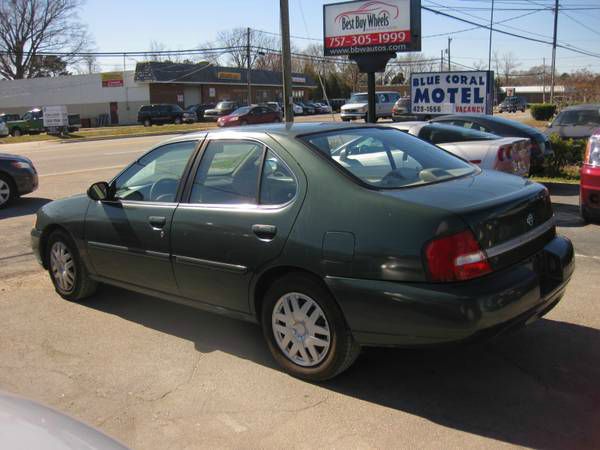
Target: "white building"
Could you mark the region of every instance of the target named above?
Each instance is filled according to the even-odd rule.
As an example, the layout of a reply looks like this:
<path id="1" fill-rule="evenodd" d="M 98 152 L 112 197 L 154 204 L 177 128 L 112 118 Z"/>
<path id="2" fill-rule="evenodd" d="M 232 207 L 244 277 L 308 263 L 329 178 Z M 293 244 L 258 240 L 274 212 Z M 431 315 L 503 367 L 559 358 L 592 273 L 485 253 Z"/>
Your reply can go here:
<path id="1" fill-rule="evenodd" d="M 0 80 L 0 112 L 22 114 L 34 108 L 53 105 L 66 105 L 69 113 L 79 114 L 82 119 L 89 119 L 91 127 L 97 125 L 98 119 L 101 115 L 106 115 L 107 123 L 117 123 L 122 124 L 135 123 L 137 119 L 137 113 L 141 105 L 150 103 L 150 89 L 148 83 L 139 83 L 134 81 L 135 71 L 126 71 L 107 74 L 78 75 L 17 80 Z"/>

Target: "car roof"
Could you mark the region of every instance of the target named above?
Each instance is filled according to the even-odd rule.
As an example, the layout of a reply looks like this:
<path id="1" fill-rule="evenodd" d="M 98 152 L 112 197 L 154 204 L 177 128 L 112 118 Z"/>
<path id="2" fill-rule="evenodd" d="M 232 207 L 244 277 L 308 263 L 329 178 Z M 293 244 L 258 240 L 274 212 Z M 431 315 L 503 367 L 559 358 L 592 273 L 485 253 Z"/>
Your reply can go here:
<path id="1" fill-rule="evenodd" d="M 171 139 L 167 142 L 175 142 L 199 138 L 204 138 L 208 133 L 212 136 L 217 136 L 221 134 L 229 134 L 234 133 L 242 135 L 248 134 L 261 133 L 283 136 L 294 138 L 306 134 L 347 129 L 353 129 L 375 127 L 383 128 L 383 125 L 373 124 L 357 124 L 333 122 L 304 122 L 302 123 L 295 123 L 288 125 L 284 123 L 280 123 L 253 125 L 248 125 L 241 127 L 235 127 L 220 129 L 212 129 L 208 131 L 203 131 L 188 133 Z"/>
<path id="2" fill-rule="evenodd" d="M 596 110 L 600 109 L 600 104 L 578 104 L 580 105 L 575 105 L 567 107 L 562 109 L 562 111 L 583 110 Z"/>
<path id="3" fill-rule="evenodd" d="M 501 117 L 482 114 L 454 114 L 452 115 L 445 115 L 432 119 L 432 122 L 436 122 L 446 120 L 472 120 L 479 121 L 483 123 L 488 122 L 503 127 L 508 127 L 519 130 L 526 133 L 541 135 L 541 131 L 535 128 L 517 121 L 508 119 Z"/>

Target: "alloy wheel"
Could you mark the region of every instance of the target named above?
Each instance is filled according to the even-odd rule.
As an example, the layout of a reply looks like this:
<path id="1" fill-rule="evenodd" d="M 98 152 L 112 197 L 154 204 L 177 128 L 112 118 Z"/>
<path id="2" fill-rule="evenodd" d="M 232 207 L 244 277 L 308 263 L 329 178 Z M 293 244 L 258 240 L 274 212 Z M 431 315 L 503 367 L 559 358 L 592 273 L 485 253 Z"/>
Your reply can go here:
<path id="1" fill-rule="evenodd" d="M 76 276 L 75 265 L 73 258 L 67 246 L 62 241 L 57 241 L 52 245 L 50 255 L 50 265 L 53 278 L 60 289 L 65 292 L 69 292 L 73 290 L 75 283 Z"/>
<path id="2" fill-rule="evenodd" d="M 1 206 L 8 202 L 10 198 L 11 195 L 10 186 L 8 182 L 2 179 L 0 179 L 0 206 Z"/>
<path id="3" fill-rule="evenodd" d="M 302 293 L 292 292 L 280 297 L 273 308 L 272 319 L 272 327 L 276 342 L 285 356 L 294 363 L 304 367 L 313 367 L 322 362 L 326 357 L 331 345 L 331 334 L 328 321 L 321 307 L 310 297 Z"/>

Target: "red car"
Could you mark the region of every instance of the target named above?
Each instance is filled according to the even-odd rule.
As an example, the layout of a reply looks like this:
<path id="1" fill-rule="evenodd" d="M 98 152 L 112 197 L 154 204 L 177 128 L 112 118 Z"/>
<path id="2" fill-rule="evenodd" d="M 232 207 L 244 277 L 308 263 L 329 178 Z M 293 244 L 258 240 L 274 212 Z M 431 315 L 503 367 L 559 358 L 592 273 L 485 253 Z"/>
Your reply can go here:
<path id="1" fill-rule="evenodd" d="M 583 219 L 587 221 L 596 220 L 600 220 L 600 129 L 596 129 L 589 138 L 582 167 L 580 173 L 580 209 Z"/>
<path id="2" fill-rule="evenodd" d="M 225 116 L 220 117 L 217 121 L 217 125 L 220 127 L 234 126 L 238 126 L 250 124 L 256 124 L 276 122 L 280 122 L 281 118 L 280 113 L 266 106 L 247 106 L 245 107 L 240 107 L 230 114 Z"/>

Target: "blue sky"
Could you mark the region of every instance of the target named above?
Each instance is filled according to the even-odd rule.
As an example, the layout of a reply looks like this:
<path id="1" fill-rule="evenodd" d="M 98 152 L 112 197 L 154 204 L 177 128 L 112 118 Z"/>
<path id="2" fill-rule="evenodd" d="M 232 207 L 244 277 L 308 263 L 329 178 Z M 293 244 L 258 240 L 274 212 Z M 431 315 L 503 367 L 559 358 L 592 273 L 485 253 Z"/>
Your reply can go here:
<path id="1" fill-rule="evenodd" d="M 129 51 L 148 50 L 151 41 L 161 42 L 169 49 L 182 49 L 195 48 L 201 43 L 214 40 L 219 31 L 241 26 L 279 33 L 279 0 L 185 0 L 181 1 L 149 0 L 87 0 L 79 16 L 87 24 L 99 51 Z M 559 15 L 558 41 L 600 54 L 600 9 L 586 11 L 568 10 Z M 330 0 L 289 0 L 291 35 L 322 39 L 322 4 L 334 2 Z M 520 64 L 519 69 L 541 64 L 544 56 L 548 65 L 551 57 L 551 46 L 494 33 L 493 48 L 501 55 L 511 51 Z M 426 11 L 422 12 L 423 52 L 426 56 L 439 58 L 441 49 L 447 47 L 447 36 L 426 37 L 432 35 L 463 30 L 472 26 Z M 453 61 L 467 65 L 479 60 L 487 61 L 489 32 L 483 29 L 453 34 L 451 52 Z M 489 23 L 489 6 L 492 0 L 422 0 L 422 4 L 435 9 L 442 5 L 442 11 L 481 23 Z M 553 12 L 546 10 L 532 13 L 526 17 L 506 22 L 501 27 L 507 31 L 551 41 L 553 21 Z M 576 54 L 559 48 L 557 54 L 557 69 L 562 72 L 582 68 L 600 72 L 600 59 Z M 507 9 L 535 9 L 550 5 L 552 0 L 496 0 L 496 7 Z M 570 8 L 600 6 L 599 0 L 562 0 L 560 5 Z M 495 21 L 505 20 L 531 11 L 499 11 L 495 11 Z M 101 59 L 102 70 L 110 70 L 123 61 Z M 311 41 L 295 39 L 294 44 L 300 49 Z M 127 60 L 128 69 L 134 68 L 135 60 Z"/>

